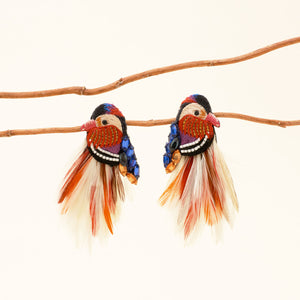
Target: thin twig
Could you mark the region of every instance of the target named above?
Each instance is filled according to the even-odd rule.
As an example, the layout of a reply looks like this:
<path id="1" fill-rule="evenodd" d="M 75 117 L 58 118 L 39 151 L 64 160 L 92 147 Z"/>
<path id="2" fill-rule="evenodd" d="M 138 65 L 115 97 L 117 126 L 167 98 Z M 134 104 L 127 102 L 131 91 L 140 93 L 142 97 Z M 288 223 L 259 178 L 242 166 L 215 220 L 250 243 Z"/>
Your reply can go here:
<path id="1" fill-rule="evenodd" d="M 74 127 L 57 127 L 47 128 L 25 129 L 16 129 L 10 130 L 0 131 L 0 137 L 9 137 L 19 135 L 35 135 L 39 134 L 60 133 L 66 133 L 81 132 L 81 126 L 76 126 Z M 268 119 L 260 118 L 242 114 L 236 113 L 216 112 L 218 113 L 214 113 L 217 117 L 222 118 L 230 118 L 239 119 L 252 122 L 270 125 L 282 127 L 284 128 L 290 126 L 295 126 L 300 125 L 300 120 L 294 120 L 288 121 L 282 120 Z M 148 127 L 165 125 L 170 124 L 175 120 L 173 117 L 169 119 L 163 119 L 143 121 L 144 120 L 128 120 L 127 123 L 128 126 L 135 126 Z"/>
<path id="2" fill-rule="evenodd" d="M 260 56 L 277 49 L 298 43 L 300 43 L 300 37 L 293 38 L 278 42 L 273 44 L 239 56 L 224 59 L 204 60 L 189 62 L 167 66 L 153 69 L 121 78 L 118 80 L 109 84 L 93 89 L 88 89 L 83 86 L 78 86 L 55 89 L 39 91 L 23 92 L 0 92 L 0 98 L 28 98 L 45 97 L 69 94 L 86 95 L 95 95 L 108 92 L 130 83 L 136 81 L 153 76 L 190 68 L 218 66 L 237 63 L 251 59 Z"/>

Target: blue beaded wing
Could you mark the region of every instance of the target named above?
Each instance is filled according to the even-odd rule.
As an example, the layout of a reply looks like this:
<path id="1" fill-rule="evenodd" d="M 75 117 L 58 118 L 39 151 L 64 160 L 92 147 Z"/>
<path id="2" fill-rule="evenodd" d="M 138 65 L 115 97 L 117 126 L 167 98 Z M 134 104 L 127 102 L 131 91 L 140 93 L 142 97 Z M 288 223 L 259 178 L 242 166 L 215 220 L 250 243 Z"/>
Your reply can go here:
<path id="1" fill-rule="evenodd" d="M 140 175 L 139 165 L 138 164 L 133 145 L 132 145 L 128 136 L 124 136 L 121 143 L 121 147 L 119 155 L 120 155 L 120 164 L 127 167 L 127 173 L 129 173 L 133 175 L 136 179 L 138 179 Z"/>
<path id="2" fill-rule="evenodd" d="M 171 131 L 168 137 L 168 141 L 165 146 L 166 153 L 164 154 L 163 159 L 164 167 L 167 168 L 167 167 L 172 161 L 172 156 L 174 152 L 178 149 L 179 149 L 180 143 L 180 135 L 177 122 L 173 122 L 171 125 Z"/>

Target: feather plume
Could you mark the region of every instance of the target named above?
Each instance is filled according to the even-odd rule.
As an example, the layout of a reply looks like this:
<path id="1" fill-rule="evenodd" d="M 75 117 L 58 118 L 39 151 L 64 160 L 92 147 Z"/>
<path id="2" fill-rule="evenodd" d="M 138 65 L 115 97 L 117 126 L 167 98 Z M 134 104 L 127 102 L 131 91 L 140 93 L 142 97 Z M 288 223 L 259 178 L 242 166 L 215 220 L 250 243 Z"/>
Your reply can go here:
<path id="1" fill-rule="evenodd" d="M 125 196 L 123 181 L 117 166 L 112 166 L 96 161 L 91 155 L 86 146 L 85 149 L 75 162 L 67 174 L 60 193 L 59 203 L 61 203 L 61 213 L 67 215 L 75 230 L 78 234 L 79 241 L 88 240 L 93 236 L 104 236 L 108 233 L 113 234 L 113 227 L 119 214 L 120 204 L 124 200 Z"/>
<path id="2" fill-rule="evenodd" d="M 238 203 L 232 180 L 226 164 L 215 140 L 214 139 L 211 146 L 204 153 L 193 156 L 182 156 L 180 161 L 171 175 L 168 186 L 160 198 L 161 205 L 174 203 L 178 210 L 178 223 L 183 230 L 186 239 L 198 228 L 201 223 L 214 227 L 220 224 L 224 219 L 231 224 L 235 213 L 238 209 Z"/>

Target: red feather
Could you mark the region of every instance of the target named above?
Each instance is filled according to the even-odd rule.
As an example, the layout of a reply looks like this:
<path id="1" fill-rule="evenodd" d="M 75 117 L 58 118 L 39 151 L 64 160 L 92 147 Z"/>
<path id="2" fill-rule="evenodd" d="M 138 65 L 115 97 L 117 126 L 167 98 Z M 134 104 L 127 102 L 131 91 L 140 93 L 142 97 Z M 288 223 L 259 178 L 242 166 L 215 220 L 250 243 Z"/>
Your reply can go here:
<path id="1" fill-rule="evenodd" d="M 97 225 L 96 210 L 97 210 L 96 205 L 96 200 L 95 195 L 96 187 L 94 184 L 91 188 L 90 197 L 90 208 L 89 206 L 91 219 L 92 227 L 92 235 L 95 236 L 96 234 Z"/>

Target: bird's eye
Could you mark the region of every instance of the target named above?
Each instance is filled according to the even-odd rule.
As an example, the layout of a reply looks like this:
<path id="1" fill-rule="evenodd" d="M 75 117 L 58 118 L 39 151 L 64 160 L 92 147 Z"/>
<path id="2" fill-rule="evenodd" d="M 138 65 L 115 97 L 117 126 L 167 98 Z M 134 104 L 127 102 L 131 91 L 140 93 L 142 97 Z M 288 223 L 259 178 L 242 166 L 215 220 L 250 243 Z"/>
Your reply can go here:
<path id="1" fill-rule="evenodd" d="M 108 123 L 108 121 L 106 120 L 102 120 L 102 125 L 107 125 Z"/>
<path id="2" fill-rule="evenodd" d="M 195 110 L 194 113 L 195 116 L 198 116 L 200 114 L 199 110 Z"/>

